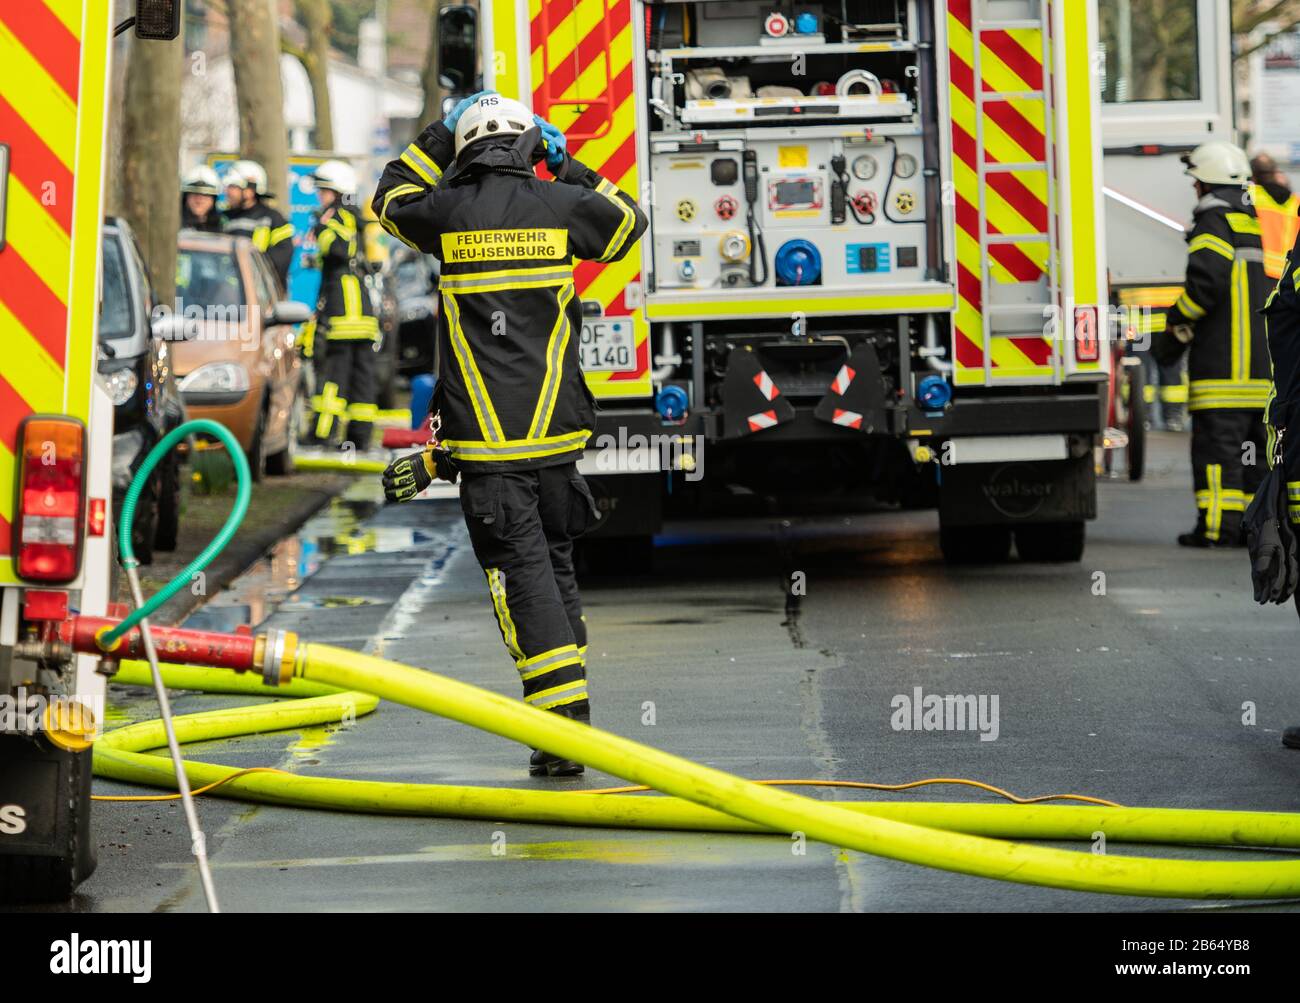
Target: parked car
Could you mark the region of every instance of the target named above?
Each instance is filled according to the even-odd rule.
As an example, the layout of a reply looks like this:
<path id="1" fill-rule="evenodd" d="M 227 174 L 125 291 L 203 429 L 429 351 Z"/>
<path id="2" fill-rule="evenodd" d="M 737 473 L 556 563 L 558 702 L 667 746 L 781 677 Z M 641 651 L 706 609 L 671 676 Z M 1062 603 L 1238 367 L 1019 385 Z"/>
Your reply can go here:
<path id="1" fill-rule="evenodd" d="M 114 403 L 113 479 L 114 511 L 120 513 L 125 493 L 144 460 L 159 440 L 185 420 L 185 409 L 177 387 L 170 343 L 154 337 L 151 327 L 155 299 L 146 268 L 132 230 L 124 220 L 107 217 L 102 232 L 103 275 L 100 317 L 98 377 Z M 151 563 L 154 551 L 172 551 L 177 545 L 180 511 L 180 460 L 174 450 L 157 468 L 140 497 L 133 525 L 133 550 L 142 563 Z"/>
<path id="2" fill-rule="evenodd" d="M 227 426 L 246 452 L 254 479 L 290 473 L 305 403 L 301 364 L 295 346 L 295 326 L 310 318 L 309 309 L 287 298 L 265 256 L 245 237 L 182 231 L 178 240 L 177 313 L 167 320 L 182 397 L 192 418 L 211 418 Z"/>
<path id="3" fill-rule="evenodd" d="M 407 248 L 403 248 L 393 255 L 393 283 L 397 304 L 398 332 L 398 363 L 400 372 L 406 375 L 428 374 L 433 370 L 438 311 L 436 262 L 432 257 Z"/>

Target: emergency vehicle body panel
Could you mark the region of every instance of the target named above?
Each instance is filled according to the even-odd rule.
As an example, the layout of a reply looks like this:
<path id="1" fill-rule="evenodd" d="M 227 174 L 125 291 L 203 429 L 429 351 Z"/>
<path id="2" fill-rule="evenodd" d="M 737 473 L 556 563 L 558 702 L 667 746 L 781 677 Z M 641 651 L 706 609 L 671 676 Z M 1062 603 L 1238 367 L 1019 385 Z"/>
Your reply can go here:
<path id="1" fill-rule="evenodd" d="M 0 181 L 3 243 L 0 247 L 0 512 L 0 693 L 38 685 L 37 666 L 13 657 L 13 645 L 31 625 L 25 618 L 25 593 L 35 590 L 67 593 L 69 608 L 102 615 L 109 598 L 113 405 L 94 379 L 98 347 L 99 278 L 111 8 L 107 1 L 35 0 L 0 8 L 0 141 L 6 154 Z M 66 417 L 84 425 L 79 545 L 75 578 L 45 583 L 20 577 L 18 527 L 22 514 L 17 488 L 24 460 L 19 435 L 23 422 L 35 416 Z M 93 657 L 79 656 L 61 669 L 61 691 L 93 704 L 105 691 Z"/>
<path id="2" fill-rule="evenodd" d="M 652 220 L 637 260 L 580 267 L 577 289 L 584 306 L 583 365 L 604 413 L 598 432 L 701 436 L 706 443 L 851 445 L 853 434 L 935 446 L 952 437 L 1045 434 L 1055 437 L 1054 459 L 1079 458 L 1096 427 L 1097 388 L 1108 376 L 1098 83 L 1091 60 L 1098 43 L 1095 0 L 864 0 L 848 6 L 850 23 L 838 24 L 838 5 L 798 5 L 810 21 L 771 26 L 766 4 L 624 0 L 492 0 L 484 8 L 483 85 L 529 104 L 567 133 L 571 153 L 641 200 Z M 953 406 L 927 409 L 916 401 L 919 384 L 934 375 L 957 389 Z M 673 385 L 685 401 L 685 416 L 656 405 Z M 1043 459 L 1013 448 L 997 451 L 1009 461 Z M 1091 516 L 1091 498 L 1068 513 Z"/>

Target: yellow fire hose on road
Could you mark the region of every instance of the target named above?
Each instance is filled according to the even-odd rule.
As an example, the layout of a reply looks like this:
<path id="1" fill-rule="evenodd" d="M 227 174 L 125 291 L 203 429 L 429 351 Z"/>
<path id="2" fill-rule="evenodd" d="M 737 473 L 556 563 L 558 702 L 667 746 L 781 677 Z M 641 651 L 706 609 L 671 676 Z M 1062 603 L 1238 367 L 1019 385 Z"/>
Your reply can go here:
<path id="1" fill-rule="evenodd" d="M 186 773 L 195 788 L 223 782 L 218 795 L 275 804 L 365 812 L 588 826 L 792 834 L 892 859 L 990 878 L 1066 889 L 1145 896 L 1205 899 L 1274 899 L 1300 896 L 1300 862 L 1183 861 L 1059 850 L 1005 841 L 1009 839 L 1089 840 L 1102 831 L 1110 841 L 1300 849 L 1300 814 L 1169 809 L 818 801 L 745 780 L 431 672 L 326 645 L 304 644 L 286 664 L 294 678 L 279 689 L 223 670 L 168 667 L 167 684 L 213 690 L 300 696 L 304 699 L 206 712 L 174 719 L 180 741 L 191 742 L 325 724 L 372 712 L 380 698 L 420 709 L 582 762 L 591 767 L 674 796 L 665 798 L 349 780 L 186 762 Z M 96 775 L 153 786 L 175 788 L 171 761 L 141 752 L 165 744 L 161 723 L 153 720 L 107 733 L 95 746 Z M 127 664 L 118 681 L 133 682 L 139 668 Z"/>
<path id="2" fill-rule="evenodd" d="M 223 547 L 247 509 L 250 479 L 241 453 L 235 458 L 240 492 L 219 537 L 147 603 L 139 591 L 129 532 L 136 501 L 152 468 L 188 429 L 216 432 L 233 454 L 239 453 L 227 430 L 206 421 L 177 428 L 153 449 L 129 489 L 119 529 L 121 551 L 131 576 L 137 609 L 121 622 L 79 615 L 60 625 L 60 642 L 81 651 L 150 658 L 150 667 L 126 666 L 121 681 L 153 682 L 164 719 L 125 727 L 104 736 L 94 746 L 94 770 L 100 776 L 181 790 L 210 907 L 217 906 L 188 785 L 210 786 L 223 795 L 304 807 L 567 824 L 802 834 L 812 840 L 897 860 L 988 878 L 1081 891 L 1197 899 L 1268 899 L 1300 897 L 1300 861 L 1187 861 L 1075 852 L 1011 842 L 1007 838 L 1091 839 L 1097 831 L 1116 841 L 1232 845 L 1294 849 L 1300 847 L 1300 814 L 1067 807 L 821 802 L 722 772 L 429 671 L 322 644 L 300 644 L 296 636 L 280 630 L 254 637 L 147 627 L 147 617 Z M 178 744 L 335 722 L 373 711 L 380 698 L 458 721 L 670 795 L 664 798 L 371 782 L 246 770 L 182 760 Z M 271 692 L 305 699 L 170 718 L 165 686 L 193 686 L 223 692 Z M 221 670 L 162 669 L 153 637 L 158 635 L 163 656 L 224 666 Z M 166 745 L 173 751 L 170 761 L 140 752 Z M 258 669 L 273 688 L 240 673 Z"/>

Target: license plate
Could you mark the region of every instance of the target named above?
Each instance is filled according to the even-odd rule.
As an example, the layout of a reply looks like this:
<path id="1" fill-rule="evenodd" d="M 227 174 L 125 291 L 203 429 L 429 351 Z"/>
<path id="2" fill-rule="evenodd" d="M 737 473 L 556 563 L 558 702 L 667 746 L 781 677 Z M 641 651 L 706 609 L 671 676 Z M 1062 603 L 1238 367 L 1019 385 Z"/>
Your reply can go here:
<path id="1" fill-rule="evenodd" d="M 582 367 L 585 371 L 625 371 L 635 368 L 635 351 L 633 326 L 630 320 L 595 319 L 583 322 L 580 343 L 580 356 Z"/>

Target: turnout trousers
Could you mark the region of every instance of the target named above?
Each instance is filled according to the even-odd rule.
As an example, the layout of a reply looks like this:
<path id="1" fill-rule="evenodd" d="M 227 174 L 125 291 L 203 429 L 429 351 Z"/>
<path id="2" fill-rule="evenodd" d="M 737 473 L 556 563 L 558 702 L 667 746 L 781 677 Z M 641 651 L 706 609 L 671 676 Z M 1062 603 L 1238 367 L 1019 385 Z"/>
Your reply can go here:
<path id="1" fill-rule="evenodd" d="M 343 417 L 348 419 L 346 438 L 360 450 L 368 449 L 371 439 L 372 425 L 377 409 L 374 341 L 367 339 L 322 339 L 318 331 L 316 346 L 324 349 L 324 360 L 317 359 L 316 392 L 312 399 L 313 412 L 313 438 L 319 444 L 337 442 Z"/>
<path id="2" fill-rule="evenodd" d="M 595 506 L 589 489 L 573 463 L 536 469 L 483 473 L 462 473 L 461 502 L 474 553 L 485 573 L 491 600 L 503 641 L 519 673 L 526 703 L 540 709 L 581 711 L 589 707 L 586 671 L 587 634 L 573 563 L 574 538 L 589 529 L 595 519 Z"/>
<path id="3" fill-rule="evenodd" d="M 1210 541 L 1232 543 L 1239 539 L 1242 516 L 1268 469 L 1267 436 L 1263 421 L 1263 412 L 1258 410 L 1211 409 L 1192 412 L 1191 456 L 1198 520 L 1196 532 Z"/>

